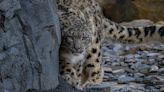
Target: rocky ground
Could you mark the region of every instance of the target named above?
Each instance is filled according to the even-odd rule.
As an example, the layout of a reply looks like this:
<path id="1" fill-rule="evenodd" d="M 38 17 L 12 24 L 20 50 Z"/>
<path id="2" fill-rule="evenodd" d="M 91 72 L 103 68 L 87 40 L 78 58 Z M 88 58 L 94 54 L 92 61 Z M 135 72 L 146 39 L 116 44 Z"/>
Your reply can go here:
<path id="1" fill-rule="evenodd" d="M 104 47 L 104 67 L 109 67 L 111 68 L 111 72 L 106 72 L 105 75 L 106 82 L 102 85 L 100 87 L 110 86 L 112 92 L 163 92 L 164 90 L 164 54 L 163 49 L 164 51 L 164 45 L 162 44 L 151 44 L 153 45 L 146 48 L 142 48 L 135 46 L 124 45 L 117 43 L 113 44 L 108 44 L 107 47 Z"/>
<path id="2" fill-rule="evenodd" d="M 106 43 L 103 47 L 104 56 L 103 57 L 104 63 L 104 67 L 109 67 L 111 68 L 111 72 L 106 72 L 104 81 L 105 80 L 104 84 L 99 85 L 94 87 L 97 88 L 109 87 L 111 92 L 164 92 L 164 44 L 162 44 L 158 42 L 153 42 L 155 43 L 151 43 L 147 44 L 147 43 L 141 45 L 137 44 L 131 44 L 111 43 Z M 133 25 L 134 26 L 142 26 L 151 25 L 152 23 L 151 21 L 145 20 L 139 20 L 129 23 L 122 23 L 127 26 L 131 26 L 132 23 Z M 104 91 L 106 92 L 110 91 L 108 90 L 109 91 Z"/>

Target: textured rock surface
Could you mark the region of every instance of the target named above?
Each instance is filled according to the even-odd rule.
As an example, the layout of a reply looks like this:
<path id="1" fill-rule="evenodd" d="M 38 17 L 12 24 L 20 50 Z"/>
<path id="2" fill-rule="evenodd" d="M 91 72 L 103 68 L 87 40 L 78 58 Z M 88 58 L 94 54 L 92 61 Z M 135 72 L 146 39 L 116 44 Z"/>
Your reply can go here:
<path id="1" fill-rule="evenodd" d="M 164 8 L 163 3 L 164 5 L 164 0 L 98 0 L 101 4 L 103 8 L 105 15 L 109 18 L 113 20 L 118 22 L 129 21 L 136 19 L 148 19 L 152 20 L 156 22 L 156 21 L 160 21 L 163 20 L 164 22 Z"/>
<path id="2" fill-rule="evenodd" d="M 0 0 L 0 81 L 0 92 L 29 92 L 33 90 L 37 90 L 39 92 L 42 90 L 47 90 L 54 89 L 58 84 L 58 50 L 60 43 L 60 32 L 58 22 L 58 18 L 56 13 L 55 0 Z"/>

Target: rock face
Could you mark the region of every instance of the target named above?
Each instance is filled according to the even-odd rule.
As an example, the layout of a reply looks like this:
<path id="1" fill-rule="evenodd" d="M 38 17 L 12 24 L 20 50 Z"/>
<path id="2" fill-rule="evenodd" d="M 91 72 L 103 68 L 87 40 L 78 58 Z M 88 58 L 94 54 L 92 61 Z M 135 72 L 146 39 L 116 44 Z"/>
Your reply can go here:
<path id="1" fill-rule="evenodd" d="M 51 89 L 55 89 L 58 84 L 58 51 L 61 39 L 60 36 L 59 23 L 55 5 L 57 0 L 0 0 L 0 92 L 34 92 L 34 90 L 40 92 L 44 90 L 46 92 Z"/>
<path id="2" fill-rule="evenodd" d="M 129 21 L 136 19 L 149 19 L 156 22 L 156 21 L 160 21 L 160 20 L 164 21 L 164 11 L 163 13 L 164 8 L 163 3 L 164 5 L 164 0 L 98 0 L 103 8 L 104 14 L 109 18 L 113 20 L 118 22 Z"/>

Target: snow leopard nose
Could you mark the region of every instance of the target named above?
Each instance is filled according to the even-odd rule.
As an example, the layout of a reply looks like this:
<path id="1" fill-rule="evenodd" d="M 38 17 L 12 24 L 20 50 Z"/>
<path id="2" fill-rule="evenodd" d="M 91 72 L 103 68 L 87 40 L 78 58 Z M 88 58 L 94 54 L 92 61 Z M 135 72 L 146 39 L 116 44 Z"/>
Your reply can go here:
<path id="1" fill-rule="evenodd" d="M 75 40 L 74 45 L 75 50 L 78 52 L 82 52 L 81 49 L 82 49 L 81 45 L 82 47 L 81 41 L 77 40 Z"/>

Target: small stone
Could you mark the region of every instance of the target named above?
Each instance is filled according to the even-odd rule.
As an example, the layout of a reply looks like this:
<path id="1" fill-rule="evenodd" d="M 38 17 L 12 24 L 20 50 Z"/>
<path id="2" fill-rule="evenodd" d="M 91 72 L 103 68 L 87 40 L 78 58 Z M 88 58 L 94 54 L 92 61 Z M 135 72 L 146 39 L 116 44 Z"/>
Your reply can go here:
<path id="1" fill-rule="evenodd" d="M 158 71 L 159 69 L 159 67 L 155 65 L 153 65 L 153 67 L 152 65 L 149 71 L 149 72 L 153 73 Z"/>
<path id="2" fill-rule="evenodd" d="M 129 76 L 123 75 L 121 75 L 118 79 L 118 83 L 119 83 L 123 84 L 121 83 L 127 83 L 135 81 L 135 78 Z"/>
<path id="3" fill-rule="evenodd" d="M 147 56 L 153 58 L 154 58 L 158 57 L 159 53 L 148 53 Z"/>
<path id="4" fill-rule="evenodd" d="M 155 59 L 149 59 L 147 62 L 147 64 L 152 65 L 153 65 L 157 62 L 156 61 Z"/>
<path id="5" fill-rule="evenodd" d="M 159 55 L 158 58 L 160 59 L 164 59 L 164 55 Z"/>
<path id="6" fill-rule="evenodd" d="M 120 63 L 116 62 L 114 62 L 110 65 L 115 66 L 120 66 Z"/>
<path id="7" fill-rule="evenodd" d="M 136 78 L 135 77 L 135 82 L 140 83 L 142 83 L 144 79 L 142 78 L 138 78 L 140 77 Z"/>
<path id="8" fill-rule="evenodd" d="M 146 60 L 142 59 L 138 58 L 140 59 L 136 59 L 136 62 L 144 62 Z"/>
<path id="9" fill-rule="evenodd" d="M 144 74 L 148 73 L 148 72 L 150 68 L 150 66 L 146 65 L 144 65 L 140 67 L 139 70 L 140 73 L 144 73 Z"/>
<path id="10" fill-rule="evenodd" d="M 145 75 L 141 73 L 135 73 L 135 76 L 138 77 L 144 77 Z"/>
<path id="11" fill-rule="evenodd" d="M 117 69 L 119 70 L 115 70 L 111 73 L 115 74 L 119 75 L 117 74 L 121 74 L 125 73 L 125 70 L 124 69 Z"/>
<path id="12" fill-rule="evenodd" d="M 112 74 L 108 73 L 103 74 L 106 75 L 102 78 L 104 78 L 103 81 L 108 81 L 108 82 L 111 81 L 116 81 L 117 79 L 117 77 Z M 105 79 L 106 80 L 104 80 L 104 79 Z"/>
<path id="13" fill-rule="evenodd" d="M 127 67 L 129 65 L 123 62 L 120 62 L 120 65 L 124 67 Z"/>
<path id="14" fill-rule="evenodd" d="M 144 82 L 143 81 L 143 79 L 145 75 L 141 73 L 135 73 L 134 76 L 135 80 L 136 78 L 135 82 L 140 83 Z"/>
<path id="15" fill-rule="evenodd" d="M 142 64 L 143 63 L 139 62 L 136 63 L 130 67 L 136 71 L 140 71 L 139 72 L 144 74 L 149 73 L 150 66 L 146 64 Z"/>
<path id="16" fill-rule="evenodd" d="M 135 63 L 137 61 L 134 59 L 128 59 L 123 62 L 127 63 Z"/>
<path id="17" fill-rule="evenodd" d="M 136 53 L 135 58 L 140 58 L 141 56 L 137 54 Z"/>
<path id="18" fill-rule="evenodd" d="M 132 54 L 130 54 L 125 57 L 128 59 L 134 59 L 134 55 Z"/>
<path id="19" fill-rule="evenodd" d="M 129 88 L 132 90 L 127 92 L 141 92 L 145 91 L 145 87 L 144 89 L 145 84 L 139 83 L 129 83 Z"/>

